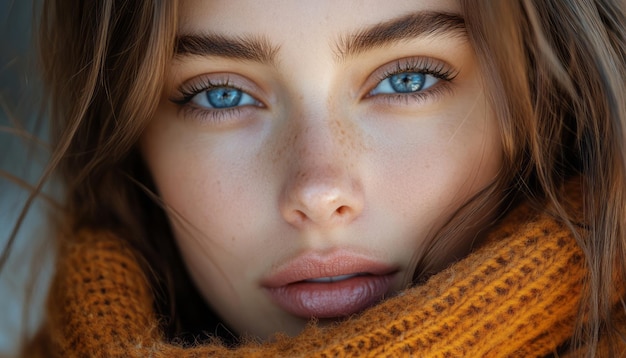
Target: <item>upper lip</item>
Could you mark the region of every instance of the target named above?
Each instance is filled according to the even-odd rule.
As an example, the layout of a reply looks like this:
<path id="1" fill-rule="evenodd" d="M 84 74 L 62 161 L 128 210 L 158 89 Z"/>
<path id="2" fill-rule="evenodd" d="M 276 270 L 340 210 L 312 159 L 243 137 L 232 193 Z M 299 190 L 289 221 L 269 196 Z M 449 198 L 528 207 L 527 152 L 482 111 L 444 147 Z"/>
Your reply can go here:
<path id="1" fill-rule="evenodd" d="M 396 267 L 365 256 L 343 251 L 337 251 L 331 254 L 324 254 L 313 252 L 298 256 L 292 259 L 272 270 L 272 273 L 262 280 L 261 285 L 268 288 L 275 288 L 309 279 L 355 274 L 387 275 L 393 273 L 398 270 Z"/>

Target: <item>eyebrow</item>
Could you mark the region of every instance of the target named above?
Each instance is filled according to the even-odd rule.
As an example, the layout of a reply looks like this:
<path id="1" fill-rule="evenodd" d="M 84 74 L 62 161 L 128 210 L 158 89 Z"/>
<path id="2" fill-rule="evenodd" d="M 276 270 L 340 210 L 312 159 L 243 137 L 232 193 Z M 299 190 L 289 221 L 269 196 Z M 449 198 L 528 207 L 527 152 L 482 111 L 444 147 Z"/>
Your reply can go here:
<path id="1" fill-rule="evenodd" d="M 350 34 L 339 37 L 335 49 L 339 61 L 375 48 L 422 36 L 446 34 L 466 36 L 465 20 L 460 15 L 452 13 L 423 11 L 410 14 L 365 28 Z M 228 37 L 220 34 L 210 33 L 184 34 L 176 37 L 175 56 L 212 56 L 251 61 L 275 65 L 276 56 L 280 48 L 272 44 L 265 36 L 248 36 Z"/>
<path id="2" fill-rule="evenodd" d="M 336 44 L 336 52 L 339 60 L 365 52 L 374 48 L 392 44 L 403 40 L 407 40 L 423 36 L 436 35 L 467 36 L 464 18 L 458 14 L 443 12 L 435 12 L 425 11 L 413 13 L 365 28 L 354 33 L 340 37 Z"/>
<path id="3" fill-rule="evenodd" d="M 176 56 L 187 56 L 191 55 L 204 56 L 214 56 L 272 64 L 274 63 L 279 48 L 271 45 L 270 41 L 264 37 L 258 36 L 241 36 L 232 38 L 217 34 L 211 33 L 206 33 L 202 34 L 188 34 L 177 36 L 175 51 Z"/>

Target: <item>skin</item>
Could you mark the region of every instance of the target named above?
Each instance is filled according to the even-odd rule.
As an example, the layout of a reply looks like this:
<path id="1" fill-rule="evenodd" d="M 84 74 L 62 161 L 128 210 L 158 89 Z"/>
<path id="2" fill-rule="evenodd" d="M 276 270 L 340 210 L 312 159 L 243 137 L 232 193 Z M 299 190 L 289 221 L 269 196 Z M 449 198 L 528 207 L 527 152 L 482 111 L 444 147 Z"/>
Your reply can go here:
<path id="1" fill-rule="evenodd" d="M 416 262 L 435 233 L 465 201 L 494 180 L 500 168 L 502 150 L 497 120 L 486 98 L 484 84 L 471 46 L 463 35 L 443 33 L 391 42 L 339 59 L 337 48 L 339 39 L 362 28 L 424 10 L 461 13 L 456 1 L 386 1 L 382 8 L 379 1 L 215 1 L 181 1 L 179 34 L 216 33 L 233 37 L 251 35 L 262 36 L 276 49 L 274 61 L 266 62 L 212 55 L 177 55 L 173 62 L 157 112 L 141 139 L 142 152 L 169 213 L 176 239 L 192 278 L 208 302 L 234 331 L 266 338 L 279 331 L 297 334 L 308 321 L 290 314 L 270 299 L 261 282 L 276 273 L 277 268 L 304 254 L 329 255 L 338 250 L 396 267 L 390 295 L 410 285 Z M 456 76 L 451 80 L 437 80 L 417 98 L 406 94 L 371 94 L 388 71 L 397 70 L 396 60 L 422 58 L 440 64 Z M 220 81 L 242 88 L 253 100 L 228 112 L 208 109 L 197 103 L 180 104 L 181 88 L 208 76 L 213 84 Z M 456 239 L 459 249 L 439 253 L 433 266 L 439 269 L 468 253 L 475 232 Z"/>

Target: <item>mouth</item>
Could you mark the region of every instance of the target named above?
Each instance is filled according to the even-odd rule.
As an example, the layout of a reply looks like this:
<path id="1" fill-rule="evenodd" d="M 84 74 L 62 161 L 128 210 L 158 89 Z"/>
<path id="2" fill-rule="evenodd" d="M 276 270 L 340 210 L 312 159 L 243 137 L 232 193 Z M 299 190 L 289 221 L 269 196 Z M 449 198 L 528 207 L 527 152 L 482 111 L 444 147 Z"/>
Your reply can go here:
<path id="1" fill-rule="evenodd" d="M 339 318 L 358 313 L 382 300 L 391 290 L 393 282 L 397 269 L 390 266 L 366 259 L 349 255 L 336 255 L 332 257 L 307 256 L 299 258 L 281 268 L 273 275 L 262 283 L 273 302 L 286 311 L 301 318 Z"/>

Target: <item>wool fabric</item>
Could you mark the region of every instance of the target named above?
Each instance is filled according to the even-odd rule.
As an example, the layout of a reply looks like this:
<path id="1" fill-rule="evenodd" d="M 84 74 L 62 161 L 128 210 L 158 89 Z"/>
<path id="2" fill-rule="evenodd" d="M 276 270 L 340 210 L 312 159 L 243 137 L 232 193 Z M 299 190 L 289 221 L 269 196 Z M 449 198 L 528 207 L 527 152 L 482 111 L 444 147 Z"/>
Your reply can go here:
<path id="1" fill-rule="evenodd" d="M 137 255 L 124 240 L 109 233 L 84 230 L 63 244 L 49 298 L 48 316 L 39 348 L 46 356 L 79 357 L 342 357 L 535 357 L 560 354 L 573 333 L 587 270 L 583 254 L 570 230 L 547 213 L 534 212 L 529 205 L 521 205 L 510 213 L 490 232 L 484 245 L 468 256 L 432 277 L 424 284 L 410 288 L 351 318 L 327 327 L 319 327 L 312 323 L 297 337 L 278 335 L 274 341 L 263 343 L 247 343 L 231 349 L 217 342 L 187 347 L 166 341 L 159 327 L 159 320 L 153 308 L 153 296 L 145 274 L 138 263 Z"/>

